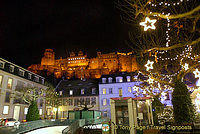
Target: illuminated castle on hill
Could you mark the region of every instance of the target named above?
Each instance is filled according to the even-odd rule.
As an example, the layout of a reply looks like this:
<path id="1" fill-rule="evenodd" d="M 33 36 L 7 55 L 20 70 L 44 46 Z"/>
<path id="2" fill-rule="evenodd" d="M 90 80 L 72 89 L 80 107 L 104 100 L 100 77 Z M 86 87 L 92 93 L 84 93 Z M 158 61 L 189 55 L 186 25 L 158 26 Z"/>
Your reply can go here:
<path id="1" fill-rule="evenodd" d="M 138 65 L 137 67 L 136 59 L 132 52 L 128 53 L 121 53 L 117 52 L 104 54 L 101 54 L 101 52 L 97 52 L 97 57 L 95 58 L 88 58 L 86 54 L 85 56 L 82 51 L 79 51 L 77 55 L 73 52 L 70 53 L 70 57 L 65 58 L 55 59 L 55 54 L 52 49 L 46 49 L 44 55 L 41 60 L 41 64 L 34 64 L 27 68 L 29 70 L 35 73 L 39 73 L 43 70 L 47 70 L 49 74 L 50 73 L 54 73 L 57 79 L 63 76 L 64 76 L 69 79 L 74 76 L 77 78 L 100 78 L 102 74 L 103 75 L 110 74 L 117 72 L 133 72 L 137 70 L 138 70 Z"/>

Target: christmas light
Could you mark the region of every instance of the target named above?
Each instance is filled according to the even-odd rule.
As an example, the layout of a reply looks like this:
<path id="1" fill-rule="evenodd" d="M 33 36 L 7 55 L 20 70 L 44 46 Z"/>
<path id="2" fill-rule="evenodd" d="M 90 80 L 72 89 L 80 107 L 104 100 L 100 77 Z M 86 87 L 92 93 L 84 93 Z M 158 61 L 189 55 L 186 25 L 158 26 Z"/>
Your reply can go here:
<path id="1" fill-rule="evenodd" d="M 154 25 L 157 20 L 153 19 L 155 20 L 150 20 L 150 18 L 148 17 L 146 17 L 144 22 L 141 22 L 140 25 L 144 26 L 144 31 L 147 31 L 149 29 L 155 29 L 156 28 L 155 25 Z"/>
<path id="2" fill-rule="evenodd" d="M 189 66 L 186 62 L 183 66 L 184 69 L 187 70 L 189 69 L 188 65 Z"/>
<path id="3" fill-rule="evenodd" d="M 196 70 L 194 71 L 193 72 L 195 76 L 195 78 L 200 78 L 200 73 L 198 69 L 194 69 Z"/>
<path id="4" fill-rule="evenodd" d="M 154 81 L 154 79 L 150 78 L 146 81 L 150 84 L 152 84 Z"/>
<path id="5" fill-rule="evenodd" d="M 147 64 L 145 64 L 146 70 L 149 71 L 150 69 L 154 69 L 153 68 L 154 61 L 149 61 L 148 59 Z"/>

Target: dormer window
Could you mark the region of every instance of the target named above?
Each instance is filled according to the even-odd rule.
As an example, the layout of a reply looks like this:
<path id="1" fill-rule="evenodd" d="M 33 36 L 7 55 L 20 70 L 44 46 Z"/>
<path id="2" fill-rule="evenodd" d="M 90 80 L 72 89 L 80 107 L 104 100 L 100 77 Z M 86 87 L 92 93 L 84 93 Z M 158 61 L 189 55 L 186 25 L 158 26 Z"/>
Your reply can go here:
<path id="1" fill-rule="evenodd" d="M 129 76 L 125 77 L 127 78 L 127 82 L 130 82 L 131 81 L 131 77 Z"/>
<path id="2" fill-rule="evenodd" d="M 123 77 L 116 77 L 116 82 L 123 82 Z"/>
<path id="3" fill-rule="evenodd" d="M 108 79 L 109 84 L 110 83 L 112 83 L 112 78 L 110 76 Z"/>
<path id="4" fill-rule="evenodd" d="M 83 89 L 81 89 L 81 93 L 82 95 L 85 94 L 85 90 Z"/>
<path id="5" fill-rule="evenodd" d="M 5 62 L 1 61 L 0 62 L 0 68 L 2 68 L 3 69 L 5 65 Z"/>
<path id="6" fill-rule="evenodd" d="M 92 94 L 96 94 L 96 88 L 92 88 Z"/>
<path id="7" fill-rule="evenodd" d="M 30 73 L 28 73 L 28 79 L 31 79 L 32 74 Z"/>
<path id="8" fill-rule="evenodd" d="M 9 71 L 12 72 L 14 72 L 14 66 L 12 65 L 9 66 Z"/>
<path id="9" fill-rule="evenodd" d="M 21 76 L 24 76 L 25 71 L 20 69 L 19 70 L 18 74 Z"/>
<path id="10" fill-rule="evenodd" d="M 69 94 L 72 95 L 73 95 L 73 90 L 70 90 Z"/>
<path id="11" fill-rule="evenodd" d="M 37 76 L 35 76 L 35 81 L 38 82 L 39 82 L 39 77 Z"/>
<path id="12" fill-rule="evenodd" d="M 102 78 L 102 83 L 106 83 L 106 78 Z"/>
<path id="13" fill-rule="evenodd" d="M 42 79 L 42 84 L 44 84 L 44 79 Z"/>

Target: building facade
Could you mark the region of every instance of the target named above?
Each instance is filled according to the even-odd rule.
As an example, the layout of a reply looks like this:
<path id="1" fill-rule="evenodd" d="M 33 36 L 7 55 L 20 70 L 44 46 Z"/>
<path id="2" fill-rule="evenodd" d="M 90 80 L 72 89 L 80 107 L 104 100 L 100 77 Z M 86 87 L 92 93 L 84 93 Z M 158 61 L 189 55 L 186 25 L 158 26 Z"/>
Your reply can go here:
<path id="1" fill-rule="evenodd" d="M 100 78 L 102 74 L 103 75 L 110 74 L 117 72 L 133 72 L 137 70 L 138 70 L 138 65 L 137 67 L 136 59 L 132 52 L 128 53 L 121 53 L 117 52 L 105 54 L 100 53 L 102 52 L 97 52 L 97 56 L 94 58 L 88 58 L 87 55 L 80 51 L 76 54 L 73 52 L 71 52 L 69 57 L 65 58 L 55 59 L 55 54 L 52 49 L 46 49 L 44 53 L 44 55 L 41 60 L 41 64 L 34 64 L 27 68 L 29 70 L 35 73 L 39 73 L 43 70 L 48 70 L 49 73 L 54 73 L 54 75 L 58 78 L 65 76 L 69 79 L 73 77 L 74 76 L 77 78 Z"/>
<path id="2" fill-rule="evenodd" d="M 62 104 L 59 108 L 59 118 L 68 118 L 68 112 L 71 111 L 77 111 L 85 109 L 94 110 L 99 110 L 99 95 L 98 84 L 98 80 L 87 79 L 89 80 L 84 79 L 82 80 L 78 79 L 76 80 L 61 80 L 57 86 L 56 88 L 57 92 L 59 92 L 61 99 Z"/>
<path id="3" fill-rule="evenodd" d="M 134 86 L 138 86 L 141 82 L 135 81 L 133 81 L 134 74 L 126 73 L 119 73 L 121 74 L 109 75 L 103 75 L 100 80 L 99 87 L 99 100 L 100 109 L 102 112 L 103 116 L 107 117 L 111 117 L 110 109 L 111 103 L 110 105 L 110 100 L 111 98 L 128 97 L 133 97 L 131 98 L 137 97 L 133 94 L 135 94 L 134 90 Z"/>
<path id="4" fill-rule="evenodd" d="M 26 119 L 26 116 L 28 109 L 29 104 L 19 98 L 16 97 L 21 94 L 19 89 L 26 87 L 34 87 L 43 89 L 47 89 L 47 87 L 43 85 L 45 80 L 46 79 L 41 76 L 27 70 L 10 62 L 0 58 L 0 118 L 15 118 L 15 119 L 20 121 Z M 45 103 L 44 99 L 40 98 L 38 100 L 38 104 L 39 112 L 41 116 L 41 118 L 44 117 L 45 109 Z"/>

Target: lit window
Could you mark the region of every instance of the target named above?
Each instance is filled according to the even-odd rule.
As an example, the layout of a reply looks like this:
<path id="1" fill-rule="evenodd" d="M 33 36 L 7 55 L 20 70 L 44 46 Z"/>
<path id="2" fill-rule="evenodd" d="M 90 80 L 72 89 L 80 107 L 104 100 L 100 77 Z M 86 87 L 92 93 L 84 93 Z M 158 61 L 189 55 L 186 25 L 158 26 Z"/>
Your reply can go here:
<path id="1" fill-rule="evenodd" d="M 9 66 L 9 71 L 12 72 L 14 72 L 14 66 L 12 65 Z"/>
<path id="2" fill-rule="evenodd" d="M 12 88 L 13 79 L 12 78 L 8 78 L 7 88 L 9 89 L 13 89 Z"/>
<path id="3" fill-rule="evenodd" d="M 123 82 L 123 77 L 116 77 L 116 82 Z"/>
<path id="4" fill-rule="evenodd" d="M 119 95 L 121 98 L 122 94 L 122 88 L 119 88 Z"/>
<path id="5" fill-rule="evenodd" d="M 70 90 L 70 95 L 73 95 L 73 90 Z"/>
<path id="6" fill-rule="evenodd" d="M 109 88 L 109 94 L 112 94 L 113 93 L 112 88 Z"/>
<path id="7" fill-rule="evenodd" d="M 42 115 L 42 109 L 39 109 L 39 114 Z"/>
<path id="8" fill-rule="evenodd" d="M 107 89 L 103 88 L 103 94 L 106 94 L 106 90 Z"/>
<path id="9" fill-rule="evenodd" d="M 92 94 L 95 94 L 96 92 L 96 88 L 92 88 Z"/>
<path id="10" fill-rule="evenodd" d="M 9 106 L 4 106 L 3 110 L 3 114 L 8 114 L 9 110 Z"/>
<path id="11" fill-rule="evenodd" d="M 0 88 L 2 86 L 3 78 L 2 74 L 1 76 L 0 74 Z"/>
<path id="12" fill-rule="evenodd" d="M 128 91 L 131 93 L 132 92 L 132 88 L 130 87 L 128 87 Z"/>
<path id="13" fill-rule="evenodd" d="M 0 62 L 0 68 L 4 68 L 5 62 L 1 61 Z"/>
<path id="14" fill-rule="evenodd" d="M 130 82 L 131 81 L 131 77 L 129 76 L 127 76 L 127 82 Z"/>
<path id="15" fill-rule="evenodd" d="M 84 89 L 81 89 L 81 93 L 83 96 L 84 92 Z"/>
<path id="16" fill-rule="evenodd" d="M 107 105 L 107 99 L 103 99 L 103 104 L 104 106 Z"/>
<path id="17" fill-rule="evenodd" d="M 70 63 L 69 61 L 68 63 Z"/>
<path id="18" fill-rule="evenodd" d="M 28 108 L 24 108 L 24 114 L 26 115 L 28 112 Z"/>
<path id="19" fill-rule="evenodd" d="M 25 71 L 24 71 L 20 69 L 19 70 L 18 74 L 21 76 L 24 76 Z"/>

